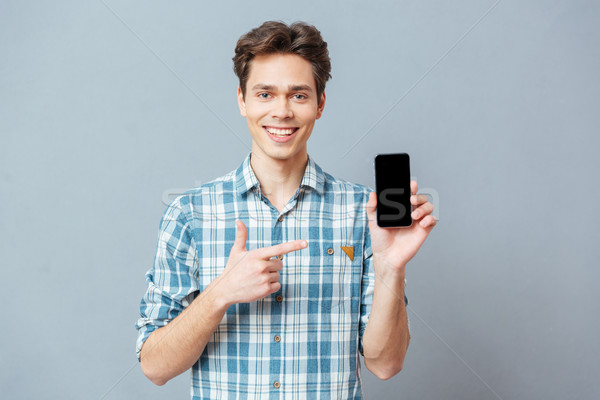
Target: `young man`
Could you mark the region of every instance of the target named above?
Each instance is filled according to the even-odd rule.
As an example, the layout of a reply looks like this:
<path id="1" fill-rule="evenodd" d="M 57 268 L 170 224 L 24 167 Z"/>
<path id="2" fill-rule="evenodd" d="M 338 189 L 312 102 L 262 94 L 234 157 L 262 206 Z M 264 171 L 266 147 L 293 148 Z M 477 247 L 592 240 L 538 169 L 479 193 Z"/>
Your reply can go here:
<path id="1" fill-rule="evenodd" d="M 378 228 L 375 218 L 376 197 L 369 188 L 337 179 L 326 173 L 307 155 L 307 142 L 325 104 L 325 84 L 331 74 L 327 45 L 315 27 L 302 23 L 267 22 L 238 39 L 233 66 L 239 78 L 238 103 L 252 137 L 252 149 L 239 168 L 222 177 L 192 190 L 174 200 L 163 216 L 154 266 L 147 272 L 148 289 L 141 303 L 137 349 L 144 374 L 159 386 L 192 367 L 192 398 L 300 398 L 361 398 L 360 352 L 366 367 L 381 379 L 388 379 L 400 371 L 410 339 L 404 293 L 405 269 L 436 223 L 426 195 L 417 195 L 417 182 L 411 182 L 414 224 L 409 228 Z"/>

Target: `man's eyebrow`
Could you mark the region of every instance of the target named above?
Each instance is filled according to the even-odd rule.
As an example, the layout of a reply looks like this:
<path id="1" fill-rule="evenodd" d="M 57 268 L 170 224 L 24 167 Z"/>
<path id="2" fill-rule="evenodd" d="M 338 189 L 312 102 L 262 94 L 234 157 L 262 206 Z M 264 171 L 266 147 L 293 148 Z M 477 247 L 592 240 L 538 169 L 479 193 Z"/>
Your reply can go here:
<path id="1" fill-rule="evenodd" d="M 312 92 L 312 90 L 311 86 L 304 84 L 300 84 L 298 85 L 291 85 L 288 87 L 290 91 L 305 91 Z"/>
<path id="2" fill-rule="evenodd" d="M 277 88 L 276 87 L 276 86 L 263 83 L 259 83 L 255 85 L 254 85 L 251 90 L 266 90 L 271 91 Z"/>

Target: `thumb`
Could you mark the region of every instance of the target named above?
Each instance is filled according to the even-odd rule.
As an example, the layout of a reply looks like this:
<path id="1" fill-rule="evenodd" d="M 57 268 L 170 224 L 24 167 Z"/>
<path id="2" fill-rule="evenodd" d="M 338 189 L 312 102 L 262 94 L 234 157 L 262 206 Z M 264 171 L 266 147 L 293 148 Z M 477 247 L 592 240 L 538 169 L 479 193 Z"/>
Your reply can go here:
<path id="1" fill-rule="evenodd" d="M 237 220 L 236 223 L 237 232 L 236 233 L 236 238 L 233 247 L 237 249 L 239 251 L 245 251 L 246 249 L 247 234 L 248 235 L 247 229 L 245 225 L 241 220 Z"/>
<path id="2" fill-rule="evenodd" d="M 365 207 L 366 212 L 369 223 L 374 222 L 376 219 L 376 207 L 377 203 L 376 194 L 374 191 L 369 194 L 369 198 L 367 203 Z"/>

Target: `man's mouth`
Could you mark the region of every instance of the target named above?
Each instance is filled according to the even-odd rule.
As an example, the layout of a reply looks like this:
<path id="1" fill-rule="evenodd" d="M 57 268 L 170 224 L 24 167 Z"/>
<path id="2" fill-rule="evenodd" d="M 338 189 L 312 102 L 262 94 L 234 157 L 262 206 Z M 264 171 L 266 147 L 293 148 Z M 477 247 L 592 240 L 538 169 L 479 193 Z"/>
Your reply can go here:
<path id="1" fill-rule="evenodd" d="M 285 137 L 290 136 L 297 131 L 298 128 L 285 128 L 269 127 L 265 126 L 264 129 L 270 134 L 277 137 Z"/>

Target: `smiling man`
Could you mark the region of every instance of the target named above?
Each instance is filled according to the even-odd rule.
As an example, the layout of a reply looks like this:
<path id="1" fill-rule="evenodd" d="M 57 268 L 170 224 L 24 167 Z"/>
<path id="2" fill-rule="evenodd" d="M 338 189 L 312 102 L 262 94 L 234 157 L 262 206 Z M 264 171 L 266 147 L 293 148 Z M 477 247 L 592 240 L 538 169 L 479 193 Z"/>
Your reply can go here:
<path id="1" fill-rule="evenodd" d="M 247 399 L 357 399 L 362 397 L 359 354 L 363 354 L 365 366 L 381 379 L 389 379 L 401 370 L 410 339 L 404 292 L 406 265 L 412 259 L 436 223 L 426 196 L 417 194 L 417 182 L 411 182 L 414 225 L 408 228 L 379 228 L 375 221 L 376 195 L 367 187 L 338 179 L 324 172 L 307 153 L 307 142 L 325 106 L 325 84 L 330 77 L 330 62 L 327 47 L 316 27 L 303 23 L 268 22 L 240 37 L 235 50 L 234 69 L 239 79 L 237 97 L 241 115 L 246 118 L 252 139 L 252 150 L 236 170 L 185 193 L 170 204 L 161 221 L 155 264 L 146 275 L 148 290 L 141 301 L 137 350 L 143 372 L 158 385 L 192 368 L 192 399 L 242 398 Z"/>

